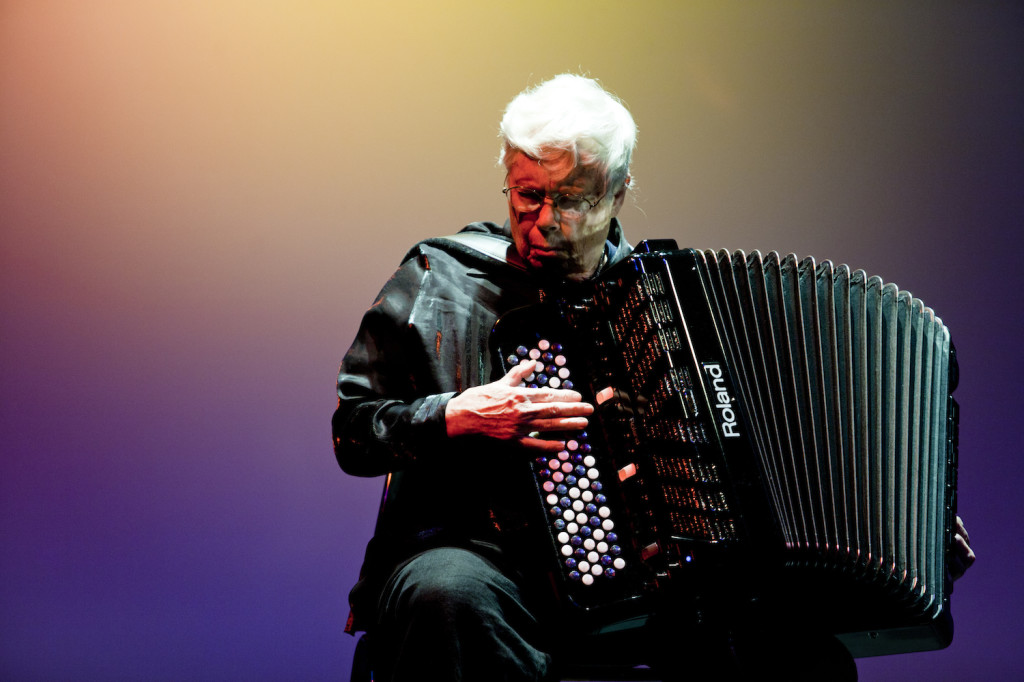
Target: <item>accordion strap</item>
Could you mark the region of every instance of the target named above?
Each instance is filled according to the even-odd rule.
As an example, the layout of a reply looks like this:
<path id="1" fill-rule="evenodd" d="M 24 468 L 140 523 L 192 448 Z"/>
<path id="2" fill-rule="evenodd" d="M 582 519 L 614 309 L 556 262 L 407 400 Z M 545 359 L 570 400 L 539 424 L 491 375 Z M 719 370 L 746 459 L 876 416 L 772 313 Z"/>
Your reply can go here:
<path id="1" fill-rule="evenodd" d="M 492 235 L 476 232 L 464 232 L 439 238 L 443 241 L 453 242 L 467 249 L 502 263 L 507 264 L 521 270 L 526 270 L 525 266 L 514 249 L 514 245 L 506 239 Z"/>

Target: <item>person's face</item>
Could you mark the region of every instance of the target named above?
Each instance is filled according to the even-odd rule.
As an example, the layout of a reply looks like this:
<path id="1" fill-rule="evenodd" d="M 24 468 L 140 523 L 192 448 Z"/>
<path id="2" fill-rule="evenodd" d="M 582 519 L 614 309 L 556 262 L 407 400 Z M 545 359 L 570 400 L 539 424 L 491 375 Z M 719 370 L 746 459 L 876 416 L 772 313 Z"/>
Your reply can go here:
<path id="1" fill-rule="evenodd" d="M 607 195 L 604 180 L 597 170 L 580 167 L 571 167 L 568 162 L 543 164 L 519 152 L 509 167 L 507 187 L 522 187 L 551 193 L 580 195 L 597 204 L 575 219 L 561 215 L 549 198 L 535 211 L 521 212 L 509 203 L 512 236 L 518 253 L 529 267 L 548 273 L 580 281 L 594 274 L 601 261 L 612 218 L 617 215 L 625 194 L 625 186 L 617 188 L 614 195 Z"/>

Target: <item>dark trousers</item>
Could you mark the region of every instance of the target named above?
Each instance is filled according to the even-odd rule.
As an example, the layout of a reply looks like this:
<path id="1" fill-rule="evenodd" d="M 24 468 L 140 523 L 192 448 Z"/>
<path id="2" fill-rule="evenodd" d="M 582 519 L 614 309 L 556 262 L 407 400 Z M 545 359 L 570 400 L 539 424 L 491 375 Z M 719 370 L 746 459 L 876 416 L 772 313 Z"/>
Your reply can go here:
<path id="1" fill-rule="evenodd" d="M 372 653 L 376 668 L 375 680 L 496 681 L 537 681 L 546 679 L 551 665 L 551 657 L 537 648 L 540 628 L 535 617 L 525 605 L 520 586 L 506 576 L 489 560 L 469 550 L 443 547 L 421 553 L 398 569 L 386 586 L 381 599 L 377 625 L 374 630 Z"/>
<path id="2" fill-rule="evenodd" d="M 375 682 L 434 680 L 448 682 L 537 682 L 559 680 L 558 667 L 548 652 L 555 652 L 564 660 L 652 664 L 660 671 L 659 678 L 670 682 L 702 680 L 758 680 L 763 679 L 856 681 L 856 665 L 846 650 L 831 634 L 803 631 L 799 637 L 786 630 L 752 629 L 743 636 L 716 636 L 710 632 L 680 629 L 670 622 L 614 636 L 589 637 L 575 642 L 547 612 L 543 626 L 530 608 L 522 587 L 486 558 L 466 549 L 443 547 L 421 553 L 398 568 L 385 587 L 371 641 Z"/>

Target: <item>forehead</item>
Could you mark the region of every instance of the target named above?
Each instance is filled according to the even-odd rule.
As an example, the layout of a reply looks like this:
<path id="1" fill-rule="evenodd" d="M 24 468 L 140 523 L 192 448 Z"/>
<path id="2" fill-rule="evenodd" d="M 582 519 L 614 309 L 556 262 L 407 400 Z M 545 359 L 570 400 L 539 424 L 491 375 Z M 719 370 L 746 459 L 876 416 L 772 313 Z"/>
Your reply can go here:
<path id="1" fill-rule="evenodd" d="M 564 156 L 548 161 L 540 162 L 522 153 L 518 153 L 509 167 L 509 185 L 525 185 L 533 187 L 559 188 L 572 187 L 578 189 L 593 189 L 600 185 L 603 179 L 599 170 L 593 167 L 573 166 L 569 156 Z"/>

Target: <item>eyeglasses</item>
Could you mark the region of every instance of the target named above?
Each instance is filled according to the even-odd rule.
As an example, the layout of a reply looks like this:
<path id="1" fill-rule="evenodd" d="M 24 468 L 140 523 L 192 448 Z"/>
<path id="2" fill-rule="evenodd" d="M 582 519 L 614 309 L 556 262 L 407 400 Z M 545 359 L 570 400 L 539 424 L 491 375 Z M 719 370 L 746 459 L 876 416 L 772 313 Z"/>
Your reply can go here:
<path id="1" fill-rule="evenodd" d="M 589 200 L 584 195 L 571 194 L 549 193 L 536 189 L 519 186 L 515 186 L 501 189 L 503 193 L 507 196 L 512 207 L 519 213 L 531 213 L 539 210 L 548 199 L 561 217 L 569 220 L 581 218 L 585 213 L 593 208 L 602 200 L 604 195 L 594 201 Z"/>

